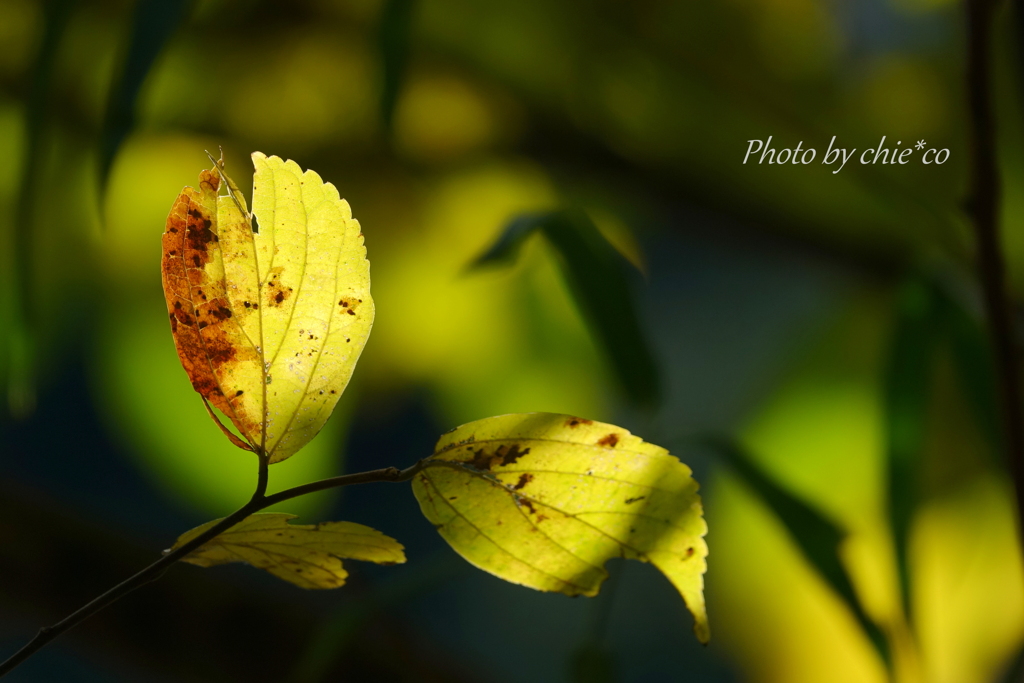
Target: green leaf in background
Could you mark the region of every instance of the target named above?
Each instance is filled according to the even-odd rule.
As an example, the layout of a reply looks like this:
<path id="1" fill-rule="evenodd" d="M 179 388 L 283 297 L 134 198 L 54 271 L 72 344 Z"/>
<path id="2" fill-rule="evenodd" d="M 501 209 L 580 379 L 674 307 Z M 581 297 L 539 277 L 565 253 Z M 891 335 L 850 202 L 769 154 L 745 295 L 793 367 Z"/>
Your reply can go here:
<path id="1" fill-rule="evenodd" d="M 885 409 L 889 483 L 888 508 L 895 549 L 904 612 L 910 620 L 912 614 L 909 557 L 909 535 L 914 516 L 922 503 L 919 478 L 924 466 L 922 461 L 928 429 L 929 409 L 934 380 L 936 353 L 940 344 L 949 345 L 956 374 L 983 434 L 988 440 L 993 452 L 999 452 L 1000 432 L 998 409 L 995 402 L 996 386 L 990 347 L 982 326 L 953 295 L 949 284 L 928 276 L 913 276 L 906 281 L 899 290 L 885 376 Z"/>
<path id="2" fill-rule="evenodd" d="M 854 589 L 849 575 L 840 558 L 839 550 L 846 533 L 818 511 L 777 484 L 760 470 L 741 445 L 729 438 L 703 437 L 699 442 L 722 456 L 746 485 L 750 487 L 782 523 L 804 556 L 847 605 L 887 666 L 891 668 L 892 660 L 888 642 L 881 630 L 867 615 Z"/>
<path id="3" fill-rule="evenodd" d="M 34 411 L 36 398 L 35 375 L 35 352 L 37 331 L 34 262 L 38 237 L 34 211 L 43 158 L 44 129 L 48 118 L 48 105 L 57 55 L 73 11 L 73 4 L 67 0 L 51 0 L 45 4 L 45 27 L 29 80 L 31 84 L 25 109 L 26 141 L 12 232 L 13 258 L 11 262 L 14 295 L 7 348 L 9 354 L 5 392 L 6 406 L 13 417 L 26 417 Z"/>
<path id="4" fill-rule="evenodd" d="M 942 317 L 943 331 L 948 339 L 958 380 L 973 411 L 975 419 L 982 433 L 989 442 L 993 454 L 1003 452 L 999 410 L 996 399 L 997 394 L 995 369 L 989 340 L 979 313 L 974 313 L 957 297 L 953 296 L 948 288 L 938 288 L 936 296 L 937 314 Z"/>
<path id="5" fill-rule="evenodd" d="M 514 262 L 523 243 L 535 231 L 542 232 L 558 254 L 560 266 L 575 301 L 593 335 L 606 352 L 614 373 L 626 394 L 633 403 L 647 407 L 655 406 L 660 399 L 661 389 L 657 368 L 650 346 L 640 322 L 627 272 L 632 266 L 601 233 L 587 214 L 578 210 L 565 210 L 548 213 L 522 215 L 512 220 L 491 247 L 471 264 L 471 268 Z"/>
<path id="6" fill-rule="evenodd" d="M 701 502 L 690 469 L 662 448 L 645 442 L 622 428 L 567 415 L 537 413 L 506 415 L 479 420 L 452 430 L 440 439 L 422 471 L 413 478 L 413 489 L 425 516 L 452 547 L 470 563 L 505 580 L 539 590 L 594 597 L 608 574 L 603 565 L 613 557 L 642 560 L 656 566 L 680 593 L 694 618 L 694 633 L 703 644 L 710 638 L 703 592 L 707 548 Z"/>
<path id="7" fill-rule="evenodd" d="M 496 241 L 469 266 L 472 269 L 493 265 L 509 266 L 515 262 L 524 243 L 536 231 L 542 229 L 545 221 L 551 214 L 544 213 L 540 214 L 524 214 L 516 217 L 509 222 L 499 235 Z"/>
<path id="8" fill-rule="evenodd" d="M 414 5 L 414 0 L 386 0 L 382 8 L 378 31 L 378 44 L 381 62 L 381 88 L 380 113 L 385 130 L 390 131 L 392 127 L 395 109 L 409 57 Z"/>
<path id="9" fill-rule="evenodd" d="M 100 196 L 104 196 L 112 163 L 121 145 L 134 126 L 136 101 L 143 84 L 153 65 L 178 26 L 187 15 L 192 0 L 138 0 L 133 15 L 126 53 L 119 76 L 111 88 L 100 137 L 99 160 L 99 184 Z"/>
<path id="10" fill-rule="evenodd" d="M 888 512 L 895 548 L 903 609 L 909 620 L 911 613 L 909 555 L 909 538 L 911 523 L 920 503 L 919 474 L 926 435 L 933 373 L 936 342 L 940 331 L 934 291 L 923 279 L 914 277 L 908 280 L 898 292 L 893 330 L 884 381 L 884 406 L 888 476 Z"/>

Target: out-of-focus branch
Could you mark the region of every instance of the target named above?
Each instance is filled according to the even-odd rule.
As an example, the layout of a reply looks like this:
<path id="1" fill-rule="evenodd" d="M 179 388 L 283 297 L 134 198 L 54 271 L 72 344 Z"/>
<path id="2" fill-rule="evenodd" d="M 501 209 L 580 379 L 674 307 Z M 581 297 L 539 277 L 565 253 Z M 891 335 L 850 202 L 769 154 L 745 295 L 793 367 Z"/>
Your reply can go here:
<path id="1" fill-rule="evenodd" d="M 1015 485 L 1020 529 L 1024 529 L 1024 429 L 1020 381 L 1020 366 L 1010 302 L 1006 287 L 1005 264 L 1001 250 L 998 217 L 1001 190 L 995 143 L 995 124 L 992 99 L 991 60 L 993 21 L 999 5 L 998 0 L 967 0 L 967 88 L 970 117 L 971 158 L 970 177 L 970 205 L 977 246 L 977 262 L 995 362 L 1003 427 L 1003 445 L 1008 467 Z"/>

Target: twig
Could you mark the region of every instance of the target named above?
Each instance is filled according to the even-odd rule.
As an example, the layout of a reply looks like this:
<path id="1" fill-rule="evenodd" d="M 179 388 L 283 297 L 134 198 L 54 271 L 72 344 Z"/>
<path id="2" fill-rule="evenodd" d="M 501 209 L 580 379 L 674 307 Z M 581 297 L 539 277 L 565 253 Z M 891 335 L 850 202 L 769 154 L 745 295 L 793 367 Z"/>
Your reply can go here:
<path id="1" fill-rule="evenodd" d="M 270 506 L 283 501 L 326 489 L 358 484 L 380 482 L 389 482 L 394 483 L 408 481 L 426 466 L 426 461 L 420 461 L 414 465 L 403 470 L 394 467 L 334 477 L 294 487 L 265 497 L 260 509 Z M 438 465 L 445 461 L 437 461 Z"/>
<path id="2" fill-rule="evenodd" d="M 267 483 L 269 460 L 261 455 L 257 488 L 250 501 L 233 513 L 183 545 L 169 552 L 136 574 L 110 589 L 54 625 L 42 628 L 33 639 L 0 665 L 0 677 L 4 676 L 60 635 L 134 590 L 160 577 L 166 569 L 202 545 L 241 521 L 251 514 L 280 502 L 317 491 L 357 484 L 377 482 L 402 482 L 411 479 L 427 464 L 425 460 L 403 470 L 393 467 L 335 477 L 288 489 L 269 496 L 265 495 Z"/>
<path id="3" fill-rule="evenodd" d="M 1005 278 L 1005 266 L 1001 251 L 998 218 L 1001 190 L 996 155 L 994 118 L 991 81 L 991 54 L 993 21 L 998 5 L 997 0 L 967 0 L 968 45 L 967 56 L 967 80 L 971 143 L 971 207 L 977 244 L 977 258 L 996 369 L 1007 464 L 1015 485 L 1018 510 L 1019 529 L 1024 530 L 1024 429 L 1017 348 Z"/>

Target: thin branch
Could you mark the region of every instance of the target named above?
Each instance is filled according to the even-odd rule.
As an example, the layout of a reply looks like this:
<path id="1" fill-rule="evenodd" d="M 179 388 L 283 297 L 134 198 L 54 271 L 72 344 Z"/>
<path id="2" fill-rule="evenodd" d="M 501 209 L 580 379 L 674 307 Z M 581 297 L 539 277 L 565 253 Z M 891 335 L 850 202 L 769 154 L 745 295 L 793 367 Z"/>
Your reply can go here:
<path id="1" fill-rule="evenodd" d="M 1024 429 L 1020 380 L 1020 366 L 1005 275 L 1005 265 L 1001 250 L 998 220 L 1001 191 L 995 141 L 995 120 L 992 101 L 991 62 L 993 20 L 999 5 L 998 0 L 967 0 L 968 41 L 967 68 L 967 82 L 970 117 L 971 151 L 971 207 L 977 246 L 978 266 L 996 368 L 1007 464 L 1015 485 L 1018 510 L 1019 529 L 1024 531 Z"/>
<path id="2" fill-rule="evenodd" d="M 60 635 L 134 590 L 158 578 L 171 566 L 194 550 L 241 521 L 251 514 L 280 502 L 318 491 L 356 484 L 379 482 L 401 482 L 409 480 L 427 464 L 423 459 L 411 467 L 402 470 L 392 467 L 330 478 L 291 488 L 269 496 L 265 495 L 268 477 L 269 459 L 261 454 L 257 488 L 251 500 L 241 508 L 186 543 L 163 556 L 136 574 L 110 589 L 56 624 L 41 629 L 33 639 L 0 665 L 0 677 L 4 676 Z"/>
<path id="3" fill-rule="evenodd" d="M 115 586 L 56 624 L 41 629 L 33 639 L 8 659 L 0 665 L 0 677 L 8 673 L 40 649 L 63 633 L 127 594 L 160 576 L 164 570 L 207 541 L 239 522 L 255 510 L 250 502 L 206 531 L 174 551 L 168 553 L 130 578 Z"/>
<path id="4" fill-rule="evenodd" d="M 257 454 L 259 461 L 259 465 L 257 486 L 250 503 L 261 501 L 265 498 L 266 491 L 269 479 L 269 456 L 261 452 Z"/>
<path id="5" fill-rule="evenodd" d="M 426 460 L 421 460 L 414 465 L 403 470 L 393 467 L 364 472 L 338 476 L 294 487 L 265 497 L 259 509 L 262 509 L 280 502 L 322 490 L 357 484 L 380 482 L 398 483 L 410 480 L 426 466 Z M 437 461 L 438 465 L 444 461 Z"/>

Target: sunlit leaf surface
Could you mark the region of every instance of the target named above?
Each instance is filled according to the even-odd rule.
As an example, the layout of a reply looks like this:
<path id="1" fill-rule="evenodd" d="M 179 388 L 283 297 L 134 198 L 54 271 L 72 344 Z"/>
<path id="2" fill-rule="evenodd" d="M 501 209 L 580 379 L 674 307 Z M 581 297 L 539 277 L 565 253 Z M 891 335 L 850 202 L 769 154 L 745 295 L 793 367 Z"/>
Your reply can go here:
<path id="1" fill-rule="evenodd" d="M 403 546 L 393 539 L 369 527 L 349 522 L 327 522 L 314 525 L 294 525 L 287 522 L 296 516 L 282 513 L 258 513 L 250 516 L 189 554 L 182 560 L 202 567 L 207 567 L 234 562 L 244 562 L 267 571 L 300 587 L 312 589 L 329 589 L 343 585 L 348 574 L 340 559 L 354 559 L 384 564 L 405 563 Z M 221 520 L 214 520 L 181 535 L 172 549 L 179 547 Z"/>
<path id="2" fill-rule="evenodd" d="M 268 454 L 272 463 L 286 459 L 314 437 L 326 421 L 347 384 L 370 331 L 375 310 L 369 293 L 369 268 L 359 224 L 332 184 L 323 182 L 314 171 L 302 171 L 296 163 L 256 152 L 252 216 L 239 189 L 223 171 L 223 163 L 200 174 L 199 189 L 185 188 L 173 205 L 163 237 L 163 284 L 172 329 L 179 356 L 197 392 L 230 419 L 242 438 L 223 429 L 236 446 Z"/>
<path id="3" fill-rule="evenodd" d="M 695 634 L 703 643 L 710 639 L 702 588 L 707 552 L 701 502 L 690 469 L 657 445 L 648 444 L 619 427 L 565 415 L 538 413 L 493 417 L 461 426 L 441 438 L 425 469 L 413 479 L 413 488 L 424 514 L 458 553 L 480 568 L 513 583 L 569 595 L 596 595 L 607 574 L 603 564 L 612 557 L 639 559 L 657 566 L 680 592 L 693 616 Z"/>

